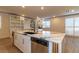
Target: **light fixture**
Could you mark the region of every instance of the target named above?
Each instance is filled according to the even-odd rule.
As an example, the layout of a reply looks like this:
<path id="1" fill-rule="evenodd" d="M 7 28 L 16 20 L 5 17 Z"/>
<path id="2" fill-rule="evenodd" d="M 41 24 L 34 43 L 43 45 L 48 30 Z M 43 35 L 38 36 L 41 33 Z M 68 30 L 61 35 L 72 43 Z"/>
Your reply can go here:
<path id="1" fill-rule="evenodd" d="M 44 7 L 42 5 L 41 10 L 44 10 Z"/>
<path id="2" fill-rule="evenodd" d="M 76 10 L 71 10 L 71 12 L 74 12 Z"/>
<path id="3" fill-rule="evenodd" d="M 26 6 L 21 6 L 24 8 Z"/>

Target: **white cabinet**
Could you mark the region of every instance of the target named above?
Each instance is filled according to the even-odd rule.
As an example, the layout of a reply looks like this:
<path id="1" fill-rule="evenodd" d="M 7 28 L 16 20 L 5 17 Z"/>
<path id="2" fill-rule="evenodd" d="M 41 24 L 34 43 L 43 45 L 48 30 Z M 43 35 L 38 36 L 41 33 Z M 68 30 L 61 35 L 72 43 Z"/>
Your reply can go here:
<path id="1" fill-rule="evenodd" d="M 22 52 L 27 53 L 31 53 L 31 40 L 29 39 L 32 39 L 28 36 L 23 35 L 18 33 L 15 33 L 14 40 L 14 45 L 22 51 Z"/>
<path id="2" fill-rule="evenodd" d="M 15 33 L 14 40 L 14 45 L 22 51 L 23 49 L 23 45 L 22 47 L 23 43 L 23 39 L 21 35 L 17 33 Z"/>
<path id="3" fill-rule="evenodd" d="M 27 36 L 22 37 L 24 38 L 24 45 L 23 45 L 24 47 L 24 51 L 23 52 L 27 53 L 31 53 L 31 37 Z"/>
<path id="4" fill-rule="evenodd" d="M 12 38 L 12 32 L 20 30 L 23 30 L 24 28 L 24 20 L 22 18 L 24 17 L 14 15 L 10 15 L 9 24 L 10 34 L 10 38 Z"/>
<path id="5" fill-rule="evenodd" d="M 31 19 L 27 19 L 25 20 L 24 21 L 24 29 L 31 29 L 30 25 L 31 21 Z"/>

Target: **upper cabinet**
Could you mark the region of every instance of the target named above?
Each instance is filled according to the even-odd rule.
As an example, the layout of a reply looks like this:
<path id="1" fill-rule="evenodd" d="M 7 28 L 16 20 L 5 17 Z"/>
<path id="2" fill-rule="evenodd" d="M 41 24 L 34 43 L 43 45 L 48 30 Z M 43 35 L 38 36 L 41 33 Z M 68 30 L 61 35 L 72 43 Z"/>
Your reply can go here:
<path id="1" fill-rule="evenodd" d="M 42 29 L 43 25 L 43 23 L 42 18 L 38 17 L 34 19 L 32 19 L 20 16 L 12 15 L 10 15 L 10 31 L 25 30 L 32 30 L 36 32 L 38 32 L 38 29 Z"/>
<path id="2" fill-rule="evenodd" d="M 30 25 L 31 28 L 34 29 L 35 29 L 35 20 L 33 20 L 35 19 L 31 20 Z"/>
<path id="3" fill-rule="evenodd" d="M 24 23 L 24 28 L 25 30 L 29 29 L 33 29 L 34 25 L 32 19 L 25 18 Z"/>
<path id="4" fill-rule="evenodd" d="M 33 29 L 35 25 L 34 21 L 35 22 L 34 20 L 33 22 L 33 19 L 22 17 L 23 16 L 10 15 L 10 30 L 14 31 L 18 30 L 22 30 Z"/>
<path id="5" fill-rule="evenodd" d="M 31 29 L 30 25 L 31 21 L 31 19 L 25 18 L 24 21 L 24 29 Z"/>
<path id="6" fill-rule="evenodd" d="M 42 18 L 38 17 L 35 19 L 35 32 L 38 32 L 39 29 L 42 29 Z"/>
<path id="7" fill-rule="evenodd" d="M 19 30 L 23 30 L 24 26 L 24 21 L 22 17 L 20 16 L 10 15 L 10 30 L 14 30 L 12 31 Z"/>

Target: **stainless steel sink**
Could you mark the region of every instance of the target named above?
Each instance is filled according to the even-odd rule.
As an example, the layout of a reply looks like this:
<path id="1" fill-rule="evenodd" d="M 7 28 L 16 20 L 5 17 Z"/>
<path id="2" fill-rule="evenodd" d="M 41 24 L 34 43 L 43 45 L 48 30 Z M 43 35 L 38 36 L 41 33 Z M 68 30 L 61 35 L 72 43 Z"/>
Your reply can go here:
<path id="1" fill-rule="evenodd" d="M 24 32 L 23 35 L 31 34 L 35 34 L 35 32 Z"/>

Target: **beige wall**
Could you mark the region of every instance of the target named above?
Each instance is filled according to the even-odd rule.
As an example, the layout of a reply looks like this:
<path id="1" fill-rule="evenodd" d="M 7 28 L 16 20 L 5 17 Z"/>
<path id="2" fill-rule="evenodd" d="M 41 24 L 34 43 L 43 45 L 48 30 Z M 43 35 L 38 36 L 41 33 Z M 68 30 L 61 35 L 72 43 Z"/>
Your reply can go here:
<path id="1" fill-rule="evenodd" d="M 65 32 L 65 25 L 64 27 L 65 23 L 64 24 L 65 17 L 58 17 L 56 18 L 52 18 L 51 21 L 51 30 L 57 32 L 63 32 L 61 33 Z"/>
<path id="2" fill-rule="evenodd" d="M 5 14 L 0 14 L 2 19 L 1 22 L 2 26 L 1 24 L 0 34 L 0 38 L 5 38 L 9 37 L 9 15 Z"/>

